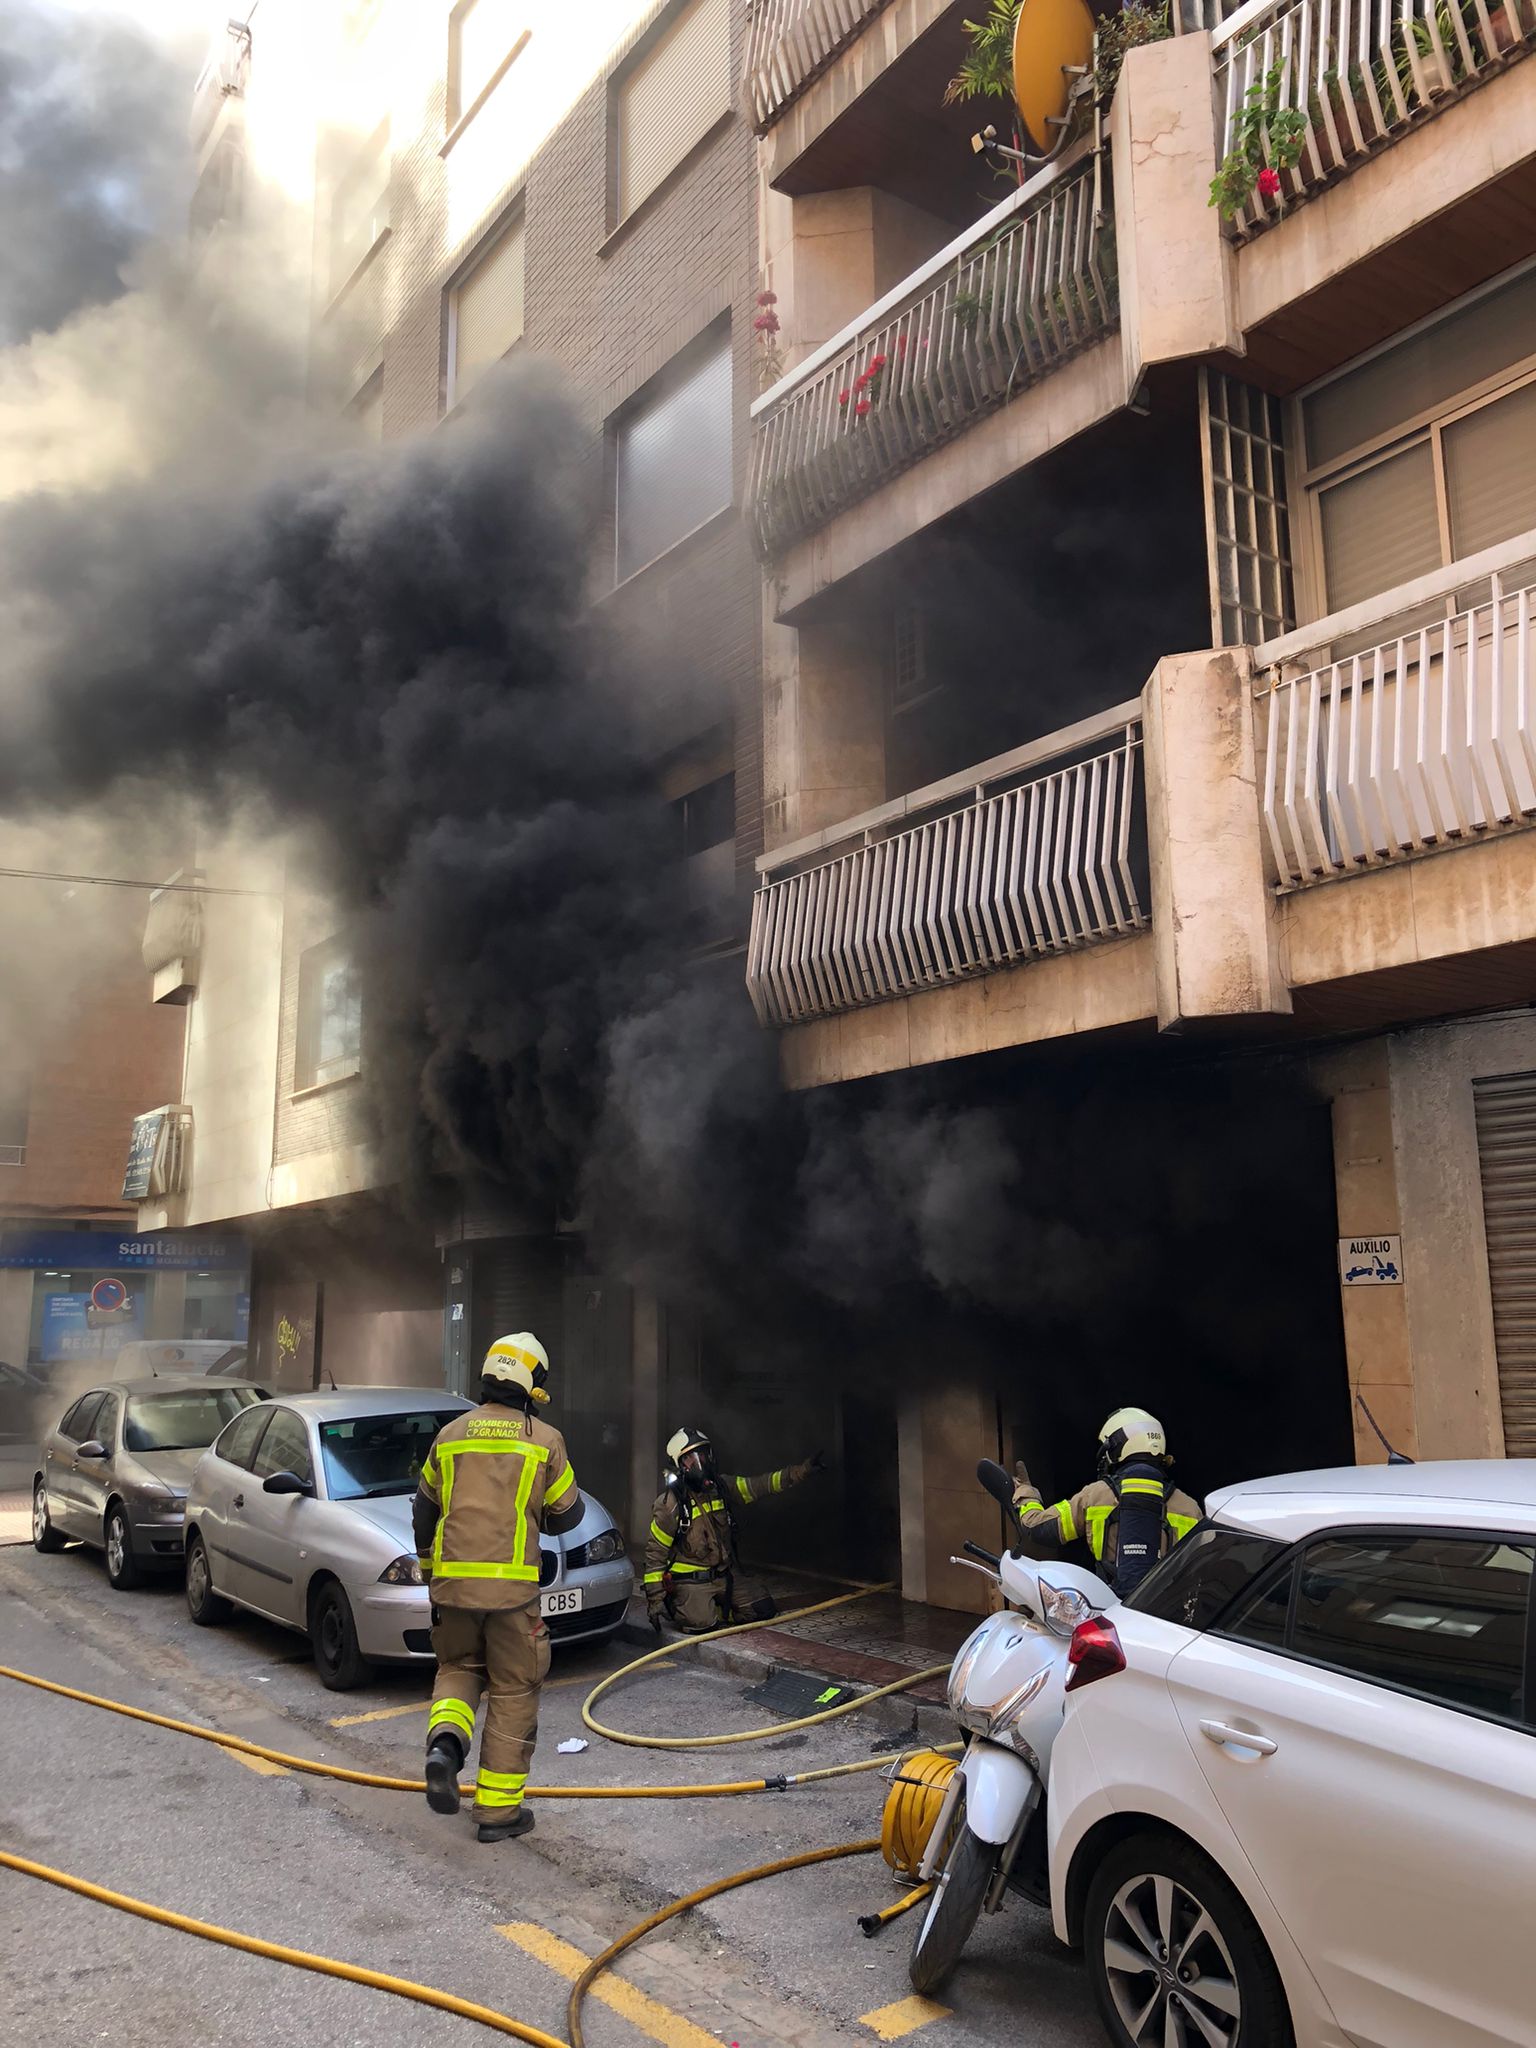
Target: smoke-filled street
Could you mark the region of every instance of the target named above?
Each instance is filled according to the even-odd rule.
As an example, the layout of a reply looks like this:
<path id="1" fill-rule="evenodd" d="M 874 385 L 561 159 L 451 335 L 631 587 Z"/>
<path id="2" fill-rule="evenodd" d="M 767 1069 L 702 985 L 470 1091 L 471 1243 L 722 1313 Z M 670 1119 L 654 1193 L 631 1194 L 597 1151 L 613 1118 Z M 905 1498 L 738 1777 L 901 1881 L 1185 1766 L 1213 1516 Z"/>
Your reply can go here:
<path id="1" fill-rule="evenodd" d="M 37 2048 L 455 2044 L 495 2031 L 537 2048 L 1349 2048 L 1536 2048 L 1524 1955 L 1536 1866 L 1536 73 L 1535 0 L 0 0 L 0 2034 Z"/>
<path id="2" fill-rule="evenodd" d="M 4 1848 L 193 1917 L 430 1984 L 563 2035 L 571 1953 L 589 1955 L 666 1900 L 716 1877 L 803 1850 L 878 1833 L 879 1774 L 729 1802 L 539 1803 L 535 1834 L 511 1846 L 478 1846 L 468 1820 L 432 1816 L 420 1796 L 360 1789 L 249 1764 L 192 1740 L 3 1682 L 0 1765 L 7 1786 Z M 14 1547 L 0 1552 L 5 1661 L 59 1683 L 328 1762 L 387 1775 L 417 1775 L 426 1708 L 422 1682 L 400 1678 L 342 1697 L 320 1688 L 300 1643 L 255 1621 L 188 1641 L 179 1589 L 162 1585 L 125 1604 L 105 1587 L 98 1562 L 79 1551 L 48 1559 Z M 898 1895 L 879 1856 L 866 1856 L 779 1878 L 709 1903 L 643 1944 L 587 2008 L 588 2039 L 615 2048 L 644 2035 L 668 2048 L 702 2048 L 702 2039 L 807 2048 L 882 2036 L 860 2018 L 906 2000 L 911 1917 L 867 1941 L 855 1923 Z M 80 2001 L 89 2000 L 92 2036 L 143 2048 L 171 2040 L 259 2048 L 290 2027 L 326 2044 L 464 2040 L 464 2021 L 158 1930 L 0 1871 L 0 1919 L 8 1955 L 36 1954 L 0 1988 L 7 2037 L 51 2045 L 78 2038 Z M 820 1767 L 867 1756 L 875 1733 L 848 1725 L 722 1752 L 623 1751 L 596 1741 L 580 1756 L 558 1756 L 555 1744 L 580 1732 L 579 1703 L 600 1676 L 638 1652 L 624 1644 L 558 1657 L 542 1709 L 537 1785 L 668 1784 Z M 1053 1944 L 1038 1912 L 1016 1903 L 978 1935 L 962 1981 L 921 2023 L 936 2043 L 998 2044 L 1018 2039 L 1017 1986 L 1028 1980 L 1031 2048 L 1090 2048 L 1082 1972 Z M 738 1676 L 690 1670 L 681 1660 L 607 1699 L 604 1710 L 642 1732 L 725 1731 L 761 1720 Z"/>

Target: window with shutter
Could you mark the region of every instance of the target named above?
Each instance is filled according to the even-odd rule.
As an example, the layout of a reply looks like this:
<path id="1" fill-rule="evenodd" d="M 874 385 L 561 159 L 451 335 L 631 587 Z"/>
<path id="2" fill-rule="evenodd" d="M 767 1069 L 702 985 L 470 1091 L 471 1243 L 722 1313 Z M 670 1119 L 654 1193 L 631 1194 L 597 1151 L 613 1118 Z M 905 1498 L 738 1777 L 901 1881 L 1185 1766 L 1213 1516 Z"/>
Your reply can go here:
<path id="1" fill-rule="evenodd" d="M 619 220 L 627 219 L 733 105 L 729 0 L 692 0 L 621 77 L 617 86 L 617 195 Z"/>
<path id="2" fill-rule="evenodd" d="M 1337 611 L 1536 527 L 1536 267 L 1528 266 L 1301 397 L 1298 408 L 1305 457 L 1301 474 L 1310 507 L 1315 614 Z"/>
<path id="3" fill-rule="evenodd" d="M 525 21 L 528 0 L 460 0 L 450 16 L 447 119 L 450 129 L 471 112 L 504 67 L 529 39 Z"/>
<path id="4" fill-rule="evenodd" d="M 489 367 L 501 359 L 524 334 L 524 225 L 520 218 L 501 234 L 452 292 L 451 311 L 449 404 L 458 404 Z"/>
<path id="5" fill-rule="evenodd" d="M 621 582 L 688 536 L 732 502 L 732 366 L 728 329 L 673 374 L 666 373 L 619 423 L 616 432 L 616 575 Z"/>

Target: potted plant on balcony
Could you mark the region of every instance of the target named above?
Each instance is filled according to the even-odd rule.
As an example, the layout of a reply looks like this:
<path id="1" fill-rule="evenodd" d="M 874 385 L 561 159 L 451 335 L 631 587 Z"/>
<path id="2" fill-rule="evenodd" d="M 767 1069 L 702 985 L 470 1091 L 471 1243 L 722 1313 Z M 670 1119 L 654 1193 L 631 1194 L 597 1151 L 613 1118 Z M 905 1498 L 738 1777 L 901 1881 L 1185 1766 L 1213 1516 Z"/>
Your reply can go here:
<path id="1" fill-rule="evenodd" d="M 999 100 L 1015 106 L 1012 53 L 1021 0 L 992 0 L 985 19 L 962 23 L 972 47 L 945 91 L 945 105 L 976 99 Z M 1166 39 L 1172 35 L 1171 0 L 1149 5 L 1149 0 L 1128 0 L 1128 4 L 1103 15 L 1098 24 L 1095 51 L 1095 88 L 1101 104 L 1112 100 L 1126 53 L 1133 47 Z M 1026 167 L 1018 164 L 993 165 L 996 172 L 1023 180 Z M 1012 122 L 1011 146 L 1022 152 L 1028 143 L 1016 119 Z"/>
<path id="2" fill-rule="evenodd" d="M 1308 135 L 1308 117 L 1301 109 L 1281 104 L 1287 63 L 1282 57 L 1248 87 L 1232 125 L 1227 152 L 1210 187 L 1210 203 L 1229 219 L 1244 211 L 1256 193 L 1265 200 L 1279 196 L 1282 188 L 1281 174 L 1298 164 Z"/>

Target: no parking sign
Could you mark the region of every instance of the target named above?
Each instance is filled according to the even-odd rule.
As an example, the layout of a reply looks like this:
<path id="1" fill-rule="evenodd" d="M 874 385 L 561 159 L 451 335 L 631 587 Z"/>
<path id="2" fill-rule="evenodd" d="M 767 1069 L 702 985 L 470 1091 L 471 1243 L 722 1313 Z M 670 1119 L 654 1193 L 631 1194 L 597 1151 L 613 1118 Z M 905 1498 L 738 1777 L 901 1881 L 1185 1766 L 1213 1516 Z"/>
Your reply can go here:
<path id="1" fill-rule="evenodd" d="M 120 1279 L 109 1277 L 97 1280 L 90 1292 L 91 1306 L 104 1313 L 111 1313 L 121 1310 L 127 1300 L 128 1290 Z"/>

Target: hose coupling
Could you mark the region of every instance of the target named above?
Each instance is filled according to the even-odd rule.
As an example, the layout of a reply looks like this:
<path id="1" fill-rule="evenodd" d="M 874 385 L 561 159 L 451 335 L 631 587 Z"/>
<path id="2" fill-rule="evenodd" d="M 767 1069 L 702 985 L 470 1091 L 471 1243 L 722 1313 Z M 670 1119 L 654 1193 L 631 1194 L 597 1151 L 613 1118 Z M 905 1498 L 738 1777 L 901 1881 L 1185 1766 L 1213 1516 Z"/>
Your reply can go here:
<path id="1" fill-rule="evenodd" d="M 764 1790 L 774 1792 L 786 1792 L 789 1788 L 789 1778 L 782 1774 L 764 1777 Z"/>

